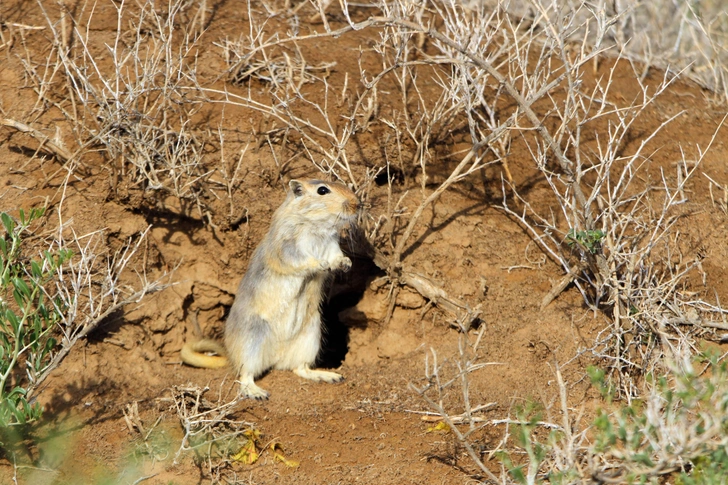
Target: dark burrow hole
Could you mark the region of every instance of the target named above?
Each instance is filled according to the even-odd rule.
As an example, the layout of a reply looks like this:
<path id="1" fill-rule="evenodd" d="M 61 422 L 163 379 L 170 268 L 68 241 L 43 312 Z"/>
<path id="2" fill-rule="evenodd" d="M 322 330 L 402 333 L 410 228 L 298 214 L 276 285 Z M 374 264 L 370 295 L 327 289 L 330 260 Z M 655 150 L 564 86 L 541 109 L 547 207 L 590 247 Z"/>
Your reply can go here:
<path id="1" fill-rule="evenodd" d="M 400 169 L 390 166 L 389 170 L 384 170 L 379 173 L 374 180 L 378 186 L 382 186 L 386 185 L 390 182 L 395 185 L 401 185 L 404 181 L 404 173 Z"/>
<path id="2" fill-rule="evenodd" d="M 369 258 L 352 258 L 353 265 L 349 272 L 337 275 L 330 288 L 328 299 L 322 304 L 322 319 L 324 336 L 317 364 L 320 368 L 337 368 L 342 365 L 349 350 L 350 332 L 352 328 L 360 326 L 349 322 L 342 322 L 338 315 L 345 310 L 354 307 L 361 299 L 370 281 L 383 274 Z"/>

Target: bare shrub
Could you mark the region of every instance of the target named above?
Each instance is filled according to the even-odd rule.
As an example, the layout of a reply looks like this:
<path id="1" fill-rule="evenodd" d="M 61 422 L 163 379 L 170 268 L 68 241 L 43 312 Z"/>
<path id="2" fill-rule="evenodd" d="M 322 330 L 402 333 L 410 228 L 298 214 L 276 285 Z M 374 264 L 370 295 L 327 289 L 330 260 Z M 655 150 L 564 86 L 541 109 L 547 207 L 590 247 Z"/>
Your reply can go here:
<path id="1" fill-rule="evenodd" d="M 59 346 L 47 368 L 39 375 L 34 378 L 28 392 L 28 396 L 32 395 L 53 370 L 58 366 L 78 341 L 85 338 L 106 319 L 129 304 L 137 304 L 147 295 L 161 290 L 171 285 L 169 273 L 155 271 L 150 278 L 144 254 L 146 239 L 150 227 L 131 237 L 119 248 L 110 248 L 105 241 L 103 229 L 84 235 L 78 235 L 63 217 L 63 201 L 57 208 L 58 232 L 49 247 L 50 251 L 61 249 L 72 252 L 75 256 L 60 268 L 53 294 L 64 310 L 62 319 L 58 324 L 60 332 Z"/>
<path id="2" fill-rule="evenodd" d="M 40 85 L 63 86 L 65 90 L 52 89 L 39 93 L 39 99 L 61 110 L 74 127 L 78 156 L 99 146 L 108 163 L 113 193 L 127 194 L 137 190 L 150 204 L 169 208 L 166 198 L 171 196 L 179 200 L 181 214 L 212 222 L 205 196 L 205 183 L 212 170 L 204 168 L 203 157 L 210 148 L 206 135 L 191 124 L 203 104 L 192 96 L 198 87 L 196 62 L 199 37 L 197 16 L 180 31 L 180 18 L 191 8 L 189 2 L 178 0 L 161 9 L 152 1 L 141 2 L 135 7 L 122 2 L 117 5 L 117 29 L 114 37 L 100 50 L 98 44 L 90 40 L 93 11 L 81 10 L 74 18 L 62 8 L 59 20 L 44 12 L 54 43 L 49 59 L 54 69 L 51 77 L 37 81 Z M 73 167 L 87 164 L 77 156 L 72 163 Z M 28 75 L 37 76 L 32 66 L 27 66 Z"/>
<path id="3" fill-rule="evenodd" d="M 222 394 L 223 383 L 221 384 L 216 397 L 210 397 L 210 388 L 201 388 L 193 386 L 176 386 L 170 389 L 171 401 L 171 408 L 176 415 L 184 431 L 184 436 L 174 458 L 175 465 L 189 452 L 193 452 L 197 462 L 207 475 L 213 478 L 215 483 L 226 483 L 222 478 L 233 473 L 229 469 L 231 464 L 235 459 L 235 455 L 240 453 L 244 443 L 251 442 L 247 437 L 254 432 L 252 423 L 236 418 L 234 413 L 240 402 L 239 396 L 230 400 Z"/>
<path id="4" fill-rule="evenodd" d="M 572 19 L 570 30 L 564 32 L 566 40 L 574 44 L 582 44 L 586 38 L 586 46 L 605 45 L 607 57 L 616 57 L 631 60 L 639 71 L 639 76 L 643 81 L 650 71 L 657 70 L 691 79 L 711 91 L 714 101 L 721 103 L 728 100 L 728 51 L 725 46 L 728 33 L 728 14 L 723 3 L 719 1 L 694 2 L 682 0 L 632 0 L 583 2 L 579 0 L 556 1 L 548 0 L 511 0 L 507 2 L 494 0 L 484 2 L 488 8 L 504 7 L 513 17 L 530 19 L 540 24 L 540 28 L 549 29 L 548 25 L 542 22 L 541 14 L 544 9 L 552 11 L 560 17 Z M 463 2 L 471 8 L 475 7 L 474 2 Z M 601 63 L 607 60 L 603 59 L 595 62 Z"/>
<path id="5" fill-rule="evenodd" d="M 704 355 L 677 363 L 667 358 L 663 363 L 672 373 L 668 376 L 649 374 L 639 398 L 628 405 L 613 401 L 617 390 L 607 381 L 605 372 L 596 368 L 588 369 L 592 383 L 601 393 L 605 403 L 594 418 L 587 418 L 582 407 L 575 412 L 568 403 L 569 383 L 564 380 L 559 364 L 552 366 L 559 394 L 555 402 L 545 406 L 533 401 L 513 406 L 507 418 L 487 419 L 480 414 L 491 405 L 472 403 L 470 395 L 470 385 L 475 373 L 484 366 L 498 364 L 477 362 L 477 350 L 482 332 L 473 342 L 462 336 L 459 354 L 446 361 L 439 361 L 434 350 L 428 356 L 424 382 L 409 387 L 421 396 L 432 412 L 427 413 L 428 422 L 438 419 L 447 426 L 439 427 L 452 433 L 453 439 L 463 447 L 475 467 L 471 474 L 484 477 L 495 483 L 515 483 L 532 485 L 540 483 L 634 483 L 638 481 L 656 481 L 667 477 L 688 483 L 720 483 L 728 465 L 725 434 L 728 387 L 726 383 L 726 364 L 717 357 Z M 502 430 L 502 437 L 494 448 L 484 450 L 481 444 L 483 431 L 495 428 Z M 454 405 L 453 394 L 459 396 Z"/>

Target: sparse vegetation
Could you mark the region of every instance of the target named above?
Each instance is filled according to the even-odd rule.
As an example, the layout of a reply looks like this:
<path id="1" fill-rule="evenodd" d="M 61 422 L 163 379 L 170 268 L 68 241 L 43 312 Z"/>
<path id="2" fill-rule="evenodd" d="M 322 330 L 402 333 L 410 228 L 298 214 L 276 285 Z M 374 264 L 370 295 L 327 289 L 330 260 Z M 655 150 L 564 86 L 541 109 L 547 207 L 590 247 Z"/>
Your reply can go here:
<path id="1" fill-rule="evenodd" d="M 53 188 L 47 207 L 58 215 L 51 233 L 34 230 L 44 211 L 1 213 L 5 236 L 0 241 L 0 426 L 25 423 L 41 416 L 33 394 L 73 347 L 116 311 L 165 286 L 162 281 L 174 264 L 160 254 L 150 263 L 149 244 L 161 247 L 182 224 L 189 240 L 198 241 L 197 231 L 210 231 L 220 246 L 250 215 L 250 194 L 244 191 L 256 176 L 257 188 L 279 188 L 290 176 L 319 171 L 352 187 L 370 209 L 361 222 L 372 251 L 354 247 L 357 256 L 372 258 L 382 276 L 376 283 L 388 295 L 381 327 L 386 329 L 404 295 L 414 292 L 425 301 L 420 318 L 435 313 L 458 331 L 459 354 L 439 360 L 435 349 L 427 354 L 425 377 L 410 387 L 434 415 L 446 423 L 480 479 L 500 483 L 634 482 L 667 475 L 683 484 L 712 483 L 726 470 L 724 362 L 718 357 L 696 362 L 700 340 L 724 341 L 726 309 L 708 287 L 698 243 L 685 239 L 681 223 L 694 213 L 693 188 L 724 124 L 711 127 L 712 139 L 700 147 L 687 140 L 657 165 L 658 138 L 689 109 L 662 103 L 679 78 L 697 81 L 715 106 L 728 103 L 728 23 L 722 2 L 491 0 L 477 3 L 403 0 L 335 4 L 327 0 L 248 2 L 240 13 L 245 27 L 224 38 L 209 35 L 210 23 L 224 6 L 211 1 L 112 2 L 113 15 L 99 13 L 94 5 L 36 3 L 43 25 L 31 26 L 0 18 L 0 51 L 23 68 L 23 109 L 0 108 L 2 130 L 33 138 L 38 148 L 17 150 L 27 161 L 15 171 L 26 176 L 34 165 L 43 172 L 42 189 Z M 482 297 L 450 291 L 439 270 L 427 270 L 417 254 L 429 236 L 458 216 L 437 214 L 442 199 L 464 193 L 482 207 L 495 206 L 526 233 L 558 276 L 539 302 L 542 312 L 574 287 L 586 308 L 572 311 L 599 323 L 594 338 L 581 338 L 577 357 L 548 350 L 558 389 L 558 406 L 528 403 L 497 419 L 481 417 L 489 405 L 470 402 L 473 375 L 490 364 L 479 349 L 488 332 Z M 173 459 L 175 467 L 192 454 L 208 479 L 237 481 L 227 473 L 252 423 L 235 415 L 236 399 L 206 402 L 207 388 L 172 386 L 170 402 L 185 434 Z M 101 221 L 80 237 L 66 216 L 68 191 L 95 177 L 106 182 L 103 198 L 170 230 L 150 243 L 149 224 L 113 241 Z M 585 359 L 604 370 L 591 373 L 601 411 L 573 413 L 571 390 L 560 369 L 571 365 L 572 381 L 586 381 Z M 138 432 L 144 451 L 155 461 L 162 454 L 144 424 L 135 405 L 124 408 L 127 425 Z M 318 43 L 365 34 L 354 57 L 320 51 Z M 705 172 L 713 207 L 726 214 L 728 183 Z M 188 291 L 181 312 L 164 316 L 173 323 L 191 313 L 197 289 Z M 485 427 L 503 432 L 496 449 L 481 450 Z M 47 44 L 38 49 L 26 40 L 29 32 L 41 31 Z M 113 23 L 98 41 L 95 23 L 100 16 Z M 35 238 L 35 258 L 20 247 L 27 238 Z M 227 126 L 228 112 L 234 112 L 245 128 Z M 630 76 L 629 96 L 617 83 Z M 55 136 L 46 135 L 44 125 L 55 125 Z M 221 319 L 208 302 L 200 307 Z M 160 349 L 168 343 L 146 335 Z"/>
<path id="2" fill-rule="evenodd" d="M 52 371 L 68 353 L 78 340 L 89 334 L 109 314 L 149 292 L 157 291 L 163 287 L 160 281 L 144 282 L 140 291 L 129 294 L 129 289 L 118 288 L 117 281 L 136 248 L 126 246 L 110 260 L 106 270 L 101 272 L 96 261 L 100 251 L 92 245 L 81 246 L 79 237 L 73 240 L 78 252 L 71 250 L 71 242 L 67 242 L 61 237 L 53 241 L 34 258 L 25 240 L 35 234 L 30 229 L 38 226 L 36 221 L 44 216 L 45 209 L 31 209 L 28 213 L 20 208 L 17 221 L 6 212 L 0 213 L 4 232 L 0 244 L 0 293 L 0 423 L 3 427 L 26 423 L 39 419 L 43 409 L 30 398 Z"/>
<path id="3" fill-rule="evenodd" d="M 494 482 L 527 484 L 552 483 L 587 483 L 592 480 L 608 483 L 654 483 L 666 475 L 682 484 L 720 484 L 728 468 L 726 453 L 726 408 L 728 404 L 727 366 L 717 355 L 703 354 L 690 361 L 681 363 L 665 362 L 671 373 L 664 375 L 647 375 L 641 396 L 628 404 L 614 399 L 618 390 L 606 379 L 606 372 L 595 367 L 587 369 L 593 386 L 599 391 L 604 401 L 591 421 L 580 412 L 575 417 L 567 403 L 567 387 L 557 365 L 556 381 L 560 389 L 559 421 L 544 421 L 544 414 L 554 415 L 554 410 L 545 410 L 541 404 L 531 401 L 514 407 L 515 419 L 484 419 L 477 415 L 485 406 L 471 404 L 469 394 L 469 376 L 484 366 L 467 359 L 468 351 L 463 348 L 454 378 L 441 374 L 453 365 L 438 364 L 436 354 L 428 370 L 428 385 L 413 388 L 452 429 L 455 437 L 466 449 L 480 471 Z M 502 425 L 504 432 L 498 448 L 487 454 L 477 454 L 477 442 L 484 429 Z M 441 404 L 451 388 L 461 387 L 464 408 L 461 413 L 448 412 Z M 493 456 L 503 464 L 501 476 L 495 475 L 486 464 Z"/>
<path id="4" fill-rule="evenodd" d="M 673 475 L 677 483 L 698 483 L 703 484 L 720 483 L 728 470 L 728 460 L 725 453 L 727 442 L 725 431 L 727 423 L 725 410 L 728 405 L 727 369 L 725 362 L 718 362 L 718 356 L 709 355 L 691 362 L 671 365 L 672 374 L 668 376 L 648 376 L 647 389 L 642 398 L 627 405 L 619 405 L 612 414 L 600 409 L 593 424 L 595 434 L 591 462 L 602 462 L 601 469 L 594 476 L 621 480 L 632 483 L 665 475 Z M 609 401 L 610 392 L 603 373 L 592 372 L 592 378 L 597 386 L 607 390 L 604 397 Z"/>
<path id="5" fill-rule="evenodd" d="M 5 212 L 0 215 L 5 232 L 0 241 L 0 331 L 0 428 L 31 422 L 39 418 L 43 409 L 37 404 L 29 402 L 26 396 L 37 380 L 49 366 L 57 345 L 56 334 L 56 325 L 62 321 L 66 309 L 62 300 L 55 294 L 47 292 L 46 288 L 52 287 L 62 266 L 72 257 L 72 253 L 62 248 L 55 253 L 45 250 L 40 259 L 28 259 L 28 248 L 23 248 L 23 239 L 32 234 L 29 229 L 34 222 L 43 215 L 43 209 L 32 209 L 27 213 L 20 209 L 18 222 Z"/>

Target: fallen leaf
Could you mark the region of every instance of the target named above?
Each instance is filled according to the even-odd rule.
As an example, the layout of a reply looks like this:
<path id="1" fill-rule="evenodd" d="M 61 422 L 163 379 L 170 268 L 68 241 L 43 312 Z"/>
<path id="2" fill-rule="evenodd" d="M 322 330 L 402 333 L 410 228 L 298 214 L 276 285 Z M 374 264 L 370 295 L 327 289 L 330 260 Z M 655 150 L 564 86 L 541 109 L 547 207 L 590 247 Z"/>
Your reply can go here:
<path id="1" fill-rule="evenodd" d="M 243 433 L 243 434 L 248 440 L 242 447 L 239 452 L 232 456 L 232 460 L 238 461 L 244 464 L 251 465 L 257 461 L 260 455 L 257 448 L 257 443 L 260 437 L 260 432 L 256 430 L 249 430 Z"/>
<path id="2" fill-rule="evenodd" d="M 442 421 L 431 427 L 426 428 L 428 433 L 433 432 L 441 432 L 445 433 L 450 432 L 450 427 L 443 421 Z"/>
<path id="3" fill-rule="evenodd" d="M 277 442 L 273 442 L 269 447 L 271 451 L 272 451 L 274 455 L 274 459 L 281 462 L 285 465 L 289 467 L 294 468 L 298 467 L 300 463 L 296 461 L 288 459 L 283 455 L 283 449 L 281 444 Z"/>

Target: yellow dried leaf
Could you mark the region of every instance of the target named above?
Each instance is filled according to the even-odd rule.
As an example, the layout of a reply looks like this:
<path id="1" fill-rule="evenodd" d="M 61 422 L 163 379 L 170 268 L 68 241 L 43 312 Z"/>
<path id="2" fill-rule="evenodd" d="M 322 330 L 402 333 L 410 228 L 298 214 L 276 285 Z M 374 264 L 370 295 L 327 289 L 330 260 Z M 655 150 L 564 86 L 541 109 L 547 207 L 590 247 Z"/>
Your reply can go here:
<path id="1" fill-rule="evenodd" d="M 243 434 L 248 440 L 242 447 L 239 452 L 232 457 L 233 460 L 238 461 L 244 464 L 251 465 L 257 461 L 260 455 L 257 448 L 257 443 L 260 437 L 260 432 L 256 430 L 249 430 L 243 433 Z"/>
<path id="2" fill-rule="evenodd" d="M 428 433 L 433 432 L 441 432 L 445 433 L 450 432 L 450 427 L 443 421 L 442 420 L 434 426 L 426 428 Z"/>
<path id="3" fill-rule="evenodd" d="M 288 467 L 294 468 L 298 467 L 300 463 L 296 461 L 288 459 L 283 455 L 283 449 L 281 444 L 277 442 L 272 442 L 269 447 L 271 451 L 272 451 L 274 455 L 274 459 L 281 462 Z"/>
<path id="4" fill-rule="evenodd" d="M 296 461 L 285 458 L 282 454 L 278 453 L 274 453 L 274 456 L 276 460 L 280 461 L 284 464 L 289 467 L 294 468 L 298 467 L 300 463 Z"/>

